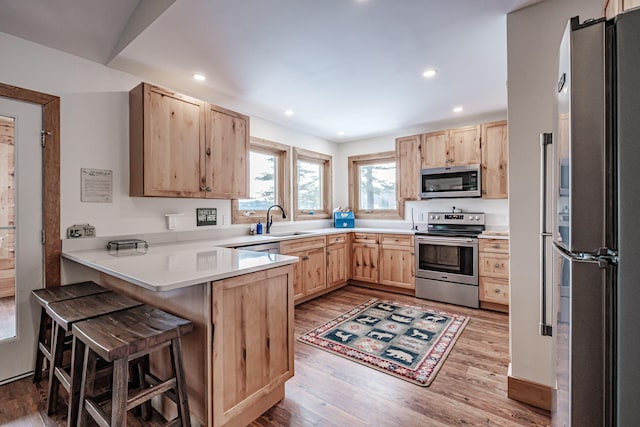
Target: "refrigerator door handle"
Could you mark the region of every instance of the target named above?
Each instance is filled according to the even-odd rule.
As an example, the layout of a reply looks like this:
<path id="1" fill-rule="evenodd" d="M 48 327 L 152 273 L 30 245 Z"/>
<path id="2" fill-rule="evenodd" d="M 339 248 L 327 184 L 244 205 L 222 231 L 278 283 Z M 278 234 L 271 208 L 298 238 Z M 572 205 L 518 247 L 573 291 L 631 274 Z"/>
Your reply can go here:
<path id="1" fill-rule="evenodd" d="M 552 133 L 540 133 L 541 157 L 541 181 L 540 185 L 541 189 L 540 194 L 540 246 L 541 250 L 540 265 L 540 313 L 539 334 L 542 336 L 552 336 L 552 325 L 547 322 L 547 279 L 546 275 L 547 267 L 547 239 L 553 236 L 547 229 L 547 205 L 548 199 L 547 195 L 548 177 L 548 146 L 552 144 Z"/>
<path id="2" fill-rule="evenodd" d="M 570 252 L 561 246 L 554 243 L 554 246 L 569 259 L 581 262 L 586 262 L 597 263 L 600 268 L 605 268 L 610 265 L 618 265 L 618 251 L 604 247 L 592 252 Z"/>

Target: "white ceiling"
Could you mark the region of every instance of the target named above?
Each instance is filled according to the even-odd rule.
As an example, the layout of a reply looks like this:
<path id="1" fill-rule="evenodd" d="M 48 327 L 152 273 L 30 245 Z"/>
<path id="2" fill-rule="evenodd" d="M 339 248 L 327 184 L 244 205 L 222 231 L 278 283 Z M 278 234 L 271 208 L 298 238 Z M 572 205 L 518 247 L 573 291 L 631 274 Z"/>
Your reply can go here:
<path id="1" fill-rule="evenodd" d="M 179 90 L 187 85 L 198 90 L 190 78 L 195 71 L 208 76 L 202 91 L 219 95 L 213 102 L 224 100 L 223 106 L 280 123 L 307 133 L 338 142 L 385 134 L 427 123 L 506 110 L 506 13 L 541 0 L 160 0 L 0 0 L 0 31 L 39 43 L 167 84 Z M 430 66 L 439 69 L 436 78 L 424 79 L 421 73 Z M 453 106 L 463 106 L 463 113 L 453 113 Z M 283 115 L 288 108 L 296 113 L 290 117 Z"/>

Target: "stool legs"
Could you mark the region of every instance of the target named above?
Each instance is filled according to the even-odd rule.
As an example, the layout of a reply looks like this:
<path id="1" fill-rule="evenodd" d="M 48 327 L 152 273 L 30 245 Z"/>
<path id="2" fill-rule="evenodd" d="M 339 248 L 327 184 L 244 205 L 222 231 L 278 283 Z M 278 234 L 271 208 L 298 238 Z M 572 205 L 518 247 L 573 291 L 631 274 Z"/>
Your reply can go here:
<path id="1" fill-rule="evenodd" d="M 38 340 L 36 350 L 36 358 L 33 382 L 37 384 L 41 381 L 42 377 L 43 364 L 45 355 L 43 351 L 46 351 L 46 344 L 45 346 L 47 331 L 47 326 L 49 318 L 44 307 L 41 308 L 39 331 L 38 336 Z"/>
<path id="2" fill-rule="evenodd" d="M 181 421 L 181 425 L 184 427 L 189 427 L 190 424 L 189 419 L 189 415 L 188 398 L 186 390 L 186 385 L 183 367 L 181 344 L 180 338 L 171 339 L 171 345 L 170 349 L 171 359 L 174 370 L 174 374 L 176 378 L 177 406 L 178 417 Z"/>
<path id="3" fill-rule="evenodd" d="M 81 382 L 78 409 L 78 417 L 77 426 L 82 427 L 86 425 L 87 419 L 87 408 L 85 403 L 86 397 L 94 394 L 94 387 L 96 368 L 96 354 L 87 346 L 85 346 L 83 357 L 83 364 Z"/>
<path id="4" fill-rule="evenodd" d="M 75 427 L 78 421 L 78 415 L 80 400 L 80 391 L 82 380 L 82 376 L 85 348 L 85 344 L 80 340 L 74 337 L 73 340 L 72 350 L 71 375 L 71 388 L 69 392 L 68 418 L 68 425 L 74 427 Z"/>
<path id="5" fill-rule="evenodd" d="M 47 411 L 49 415 L 55 413 L 57 403 L 59 387 L 60 383 L 58 378 L 55 374 L 55 367 L 62 366 L 62 362 L 64 351 L 65 330 L 55 322 L 52 322 L 51 338 L 52 358 L 49 368 L 48 400 L 48 409 Z"/>
<path id="6" fill-rule="evenodd" d="M 111 426 L 114 427 L 126 427 L 127 408 L 128 388 L 128 362 L 127 358 L 122 358 L 114 360 L 112 395 Z"/>

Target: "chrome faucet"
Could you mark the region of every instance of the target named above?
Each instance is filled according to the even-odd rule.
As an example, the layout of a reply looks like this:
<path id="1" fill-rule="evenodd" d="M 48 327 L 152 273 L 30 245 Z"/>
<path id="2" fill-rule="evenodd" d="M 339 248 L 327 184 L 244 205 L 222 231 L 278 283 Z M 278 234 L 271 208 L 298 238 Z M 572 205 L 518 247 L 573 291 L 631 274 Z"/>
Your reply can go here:
<path id="1" fill-rule="evenodd" d="M 270 234 L 270 230 L 272 225 L 273 220 L 270 216 L 270 210 L 275 207 L 279 208 L 282 212 L 282 219 L 287 219 L 286 214 L 284 210 L 281 206 L 276 204 L 269 207 L 267 211 L 266 220 L 266 230 L 265 234 Z"/>

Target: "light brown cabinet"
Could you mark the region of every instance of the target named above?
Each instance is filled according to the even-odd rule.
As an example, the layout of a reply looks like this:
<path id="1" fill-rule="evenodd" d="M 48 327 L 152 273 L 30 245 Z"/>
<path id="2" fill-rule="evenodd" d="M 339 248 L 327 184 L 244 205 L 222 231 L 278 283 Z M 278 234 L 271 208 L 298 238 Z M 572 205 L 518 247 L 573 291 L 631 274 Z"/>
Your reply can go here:
<path id="1" fill-rule="evenodd" d="M 475 125 L 424 134 L 422 135 L 421 152 L 421 160 L 422 168 L 431 168 L 457 166 L 481 163 L 481 157 L 480 140 L 481 134 L 479 125 Z"/>
<path id="2" fill-rule="evenodd" d="M 395 234 L 380 234 L 380 284 L 407 289 L 415 289 L 415 264 L 413 236 L 409 235 Z"/>
<path id="3" fill-rule="evenodd" d="M 347 282 L 349 278 L 350 266 L 350 253 L 348 249 L 348 238 L 346 233 L 327 236 L 326 258 L 327 260 L 327 287 L 331 287 L 341 285 Z"/>
<path id="4" fill-rule="evenodd" d="M 509 300 L 509 241 L 506 239 L 479 239 L 479 296 L 481 308 L 486 308 L 504 312 L 508 312 Z"/>
<path id="5" fill-rule="evenodd" d="M 365 282 L 378 283 L 379 275 L 379 255 L 378 234 L 374 233 L 354 233 L 352 245 L 352 279 L 355 280 Z"/>
<path id="6" fill-rule="evenodd" d="M 161 88 L 146 83 L 142 83 L 130 91 L 129 97 L 130 111 L 130 196 L 143 196 L 209 198 L 235 198 L 248 197 L 249 117 Z"/>
<path id="7" fill-rule="evenodd" d="M 300 261 L 294 266 L 294 298 L 296 302 L 308 296 L 322 291 L 327 287 L 326 276 L 327 268 L 325 247 L 326 243 L 325 236 L 320 236 L 280 242 L 280 253 L 299 257 Z"/>
<path id="8" fill-rule="evenodd" d="M 487 123 L 482 125 L 482 198 L 500 199 L 508 197 L 508 142 L 507 121 L 500 121 L 498 122 Z"/>
<path id="9" fill-rule="evenodd" d="M 421 134 L 396 139 L 396 173 L 397 197 L 400 204 L 407 200 L 419 200 L 419 191 L 420 171 L 421 167 L 420 160 L 420 154 Z"/>

